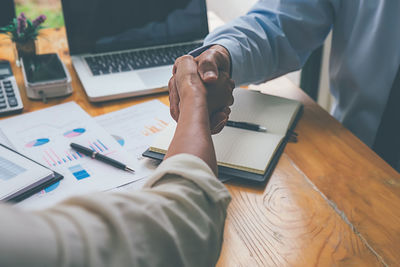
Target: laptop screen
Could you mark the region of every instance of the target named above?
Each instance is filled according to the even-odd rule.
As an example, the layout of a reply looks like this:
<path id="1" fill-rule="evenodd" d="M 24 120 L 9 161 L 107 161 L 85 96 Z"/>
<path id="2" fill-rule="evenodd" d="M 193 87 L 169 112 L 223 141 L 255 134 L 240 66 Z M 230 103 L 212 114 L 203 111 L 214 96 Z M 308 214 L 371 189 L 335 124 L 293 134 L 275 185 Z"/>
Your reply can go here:
<path id="1" fill-rule="evenodd" d="M 62 0 L 62 4 L 70 52 L 72 54 L 95 53 L 145 47 L 156 45 L 170 44 L 203 39 L 208 32 L 205 0 Z"/>

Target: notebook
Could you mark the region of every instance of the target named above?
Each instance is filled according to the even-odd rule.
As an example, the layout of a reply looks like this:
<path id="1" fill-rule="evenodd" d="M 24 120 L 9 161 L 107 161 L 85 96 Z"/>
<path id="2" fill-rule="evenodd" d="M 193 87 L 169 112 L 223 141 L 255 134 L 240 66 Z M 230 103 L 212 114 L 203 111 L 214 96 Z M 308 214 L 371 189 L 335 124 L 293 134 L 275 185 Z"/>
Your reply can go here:
<path id="1" fill-rule="evenodd" d="M 63 178 L 61 175 L 22 155 L 15 151 L 1 144 L 0 145 L 0 201 L 18 202 L 34 194 L 60 180 Z"/>
<path id="2" fill-rule="evenodd" d="M 237 88 L 234 91 L 235 102 L 231 108 L 230 120 L 242 122 L 248 122 L 260 125 L 267 128 L 267 132 L 261 132 L 230 127 L 226 127 L 218 134 L 212 136 L 219 170 L 219 178 L 223 180 L 233 178 L 240 178 L 260 182 L 264 181 L 269 177 L 281 154 L 288 140 L 302 109 L 302 104 L 297 101 L 275 96 L 260 93 L 260 92 Z M 176 124 L 171 124 L 155 141 L 143 155 L 149 157 L 161 159 L 166 152 L 172 139 L 175 130 Z"/>

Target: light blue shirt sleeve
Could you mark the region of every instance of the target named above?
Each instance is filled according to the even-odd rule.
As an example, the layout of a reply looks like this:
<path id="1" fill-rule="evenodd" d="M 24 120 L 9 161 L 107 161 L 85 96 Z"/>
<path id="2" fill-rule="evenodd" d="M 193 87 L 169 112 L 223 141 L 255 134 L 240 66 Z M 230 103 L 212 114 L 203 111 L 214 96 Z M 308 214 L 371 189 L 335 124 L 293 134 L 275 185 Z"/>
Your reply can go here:
<path id="1" fill-rule="evenodd" d="M 331 29 L 337 5 L 335 1 L 327 0 L 261 0 L 251 9 L 247 15 L 238 18 L 210 33 L 205 40 L 204 45 L 218 44 L 223 46 L 230 52 L 232 63 L 232 77 L 238 85 L 250 83 L 259 83 L 301 68 L 312 51 L 321 45 Z"/>
<path id="2" fill-rule="evenodd" d="M 204 47 L 214 44 L 220 44 L 229 50 L 232 62 L 232 77 L 237 85 L 252 83 L 260 83 L 300 68 L 314 49 L 321 45 L 331 29 L 333 34 L 329 67 L 330 81 L 330 90 L 335 99 L 332 114 L 367 145 L 372 146 L 395 77 L 400 63 L 400 36 L 398 28 L 393 25 L 400 25 L 400 1 L 354 0 L 260 0 L 246 15 L 238 18 L 209 34 L 205 41 Z"/>

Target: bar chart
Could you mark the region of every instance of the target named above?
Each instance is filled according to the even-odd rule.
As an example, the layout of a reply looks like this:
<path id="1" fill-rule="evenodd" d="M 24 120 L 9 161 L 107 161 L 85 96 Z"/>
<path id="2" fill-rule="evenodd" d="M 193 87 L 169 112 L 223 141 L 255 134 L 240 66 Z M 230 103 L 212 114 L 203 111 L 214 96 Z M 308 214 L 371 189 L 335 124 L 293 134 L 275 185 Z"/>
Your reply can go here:
<path id="1" fill-rule="evenodd" d="M 168 125 L 170 123 L 168 123 L 161 119 L 156 118 L 154 123 L 151 125 L 145 125 L 144 128 L 145 128 L 142 132 L 144 136 L 149 136 L 156 133 L 160 132 L 165 129 Z"/>
<path id="2" fill-rule="evenodd" d="M 83 168 L 80 164 L 76 165 L 75 165 L 68 168 L 73 175 L 77 180 L 81 180 L 90 177 L 90 175 L 87 170 Z"/>
<path id="3" fill-rule="evenodd" d="M 87 157 L 81 153 L 72 149 L 62 150 L 58 151 L 52 147 L 41 150 L 43 154 L 42 157 L 45 162 L 46 162 L 48 166 L 53 167 L 80 160 L 81 159 Z M 87 142 L 87 146 L 94 151 L 100 153 L 108 154 L 112 153 L 106 145 L 100 140 L 96 139 L 95 141 L 91 141 Z"/>

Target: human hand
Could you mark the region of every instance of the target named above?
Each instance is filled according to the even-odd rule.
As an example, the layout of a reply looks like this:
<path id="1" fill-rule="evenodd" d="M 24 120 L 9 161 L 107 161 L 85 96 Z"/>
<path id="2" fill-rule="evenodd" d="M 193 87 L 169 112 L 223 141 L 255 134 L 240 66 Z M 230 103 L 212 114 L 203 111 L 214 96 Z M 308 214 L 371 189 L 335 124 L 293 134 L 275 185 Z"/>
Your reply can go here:
<path id="1" fill-rule="evenodd" d="M 208 84 L 207 89 L 205 86 L 198 73 L 197 65 L 191 56 L 184 56 L 177 59 L 173 68 L 173 75 L 169 82 L 170 111 L 173 118 L 178 121 L 180 110 L 180 106 L 183 100 L 182 97 L 194 92 L 199 93 L 201 92 L 206 94 L 207 99 L 208 109 L 210 116 L 211 128 L 213 133 L 218 132 L 223 128 L 230 113 L 229 106 L 233 104 L 233 100 L 232 91 L 235 86 L 233 81 L 229 78 L 229 74 L 225 72 L 220 72 L 218 79 Z"/>
<path id="2" fill-rule="evenodd" d="M 231 111 L 229 107 L 233 104 L 233 96 L 232 92 L 235 87 L 234 82 L 230 79 L 228 74 L 224 72 L 220 72 L 217 80 L 211 83 L 206 84 L 207 92 L 208 92 L 207 99 L 211 111 L 210 114 L 210 129 L 212 134 L 219 133 L 224 127 L 229 117 Z"/>
<path id="3" fill-rule="evenodd" d="M 179 116 L 180 105 L 184 104 L 184 101 L 189 98 L 198 97 L 206 99 L 207 97 L 207 90 L 200 77 L 197 70 L 197 64 L 192 56 L 186 55 L 177 59 L 173 67 L 173 75 L 170 80 L 168 85 L 170 93 L 170 97 L 171 107 L 171 113 L 174 119 L 177 121 Z M 177 111 L 172 112 L 173 107 L 177 107 Z"/>
<path id="4" fill-rule="evenodd" d="M 195 58 L 198 63 L 198 71 L 200 76 L 204 83 L 208 84 L 213 83 L 217 81 L 220 74 L 224 73 L 230 76 L 231 65 L 229 52 L 222 46 L 218 45 L 214 45 L 205 51 Z"/>
<path id="5" fill-rule="evenodd" d="M 198 71 L 200 76 L 207 87 L 211 87 L 217 83 L 221 75 L 229 77 L 230 73 L 231 65 L 229 53 L 223 46 L 218 45 L 214 45 L 205 51 L 197 57 L 195 58 L 198 63 Z M 220 110 L 212 114 L 211 115 L 211 121 L 210 125 L 212 134 L 215 134 L 220 132 L 226 124 L 231 110 L 230 110 L 229 106 L 225 106 Z M 235 87 L 233 81 L 229 80 L 231 84 L 225 84 L 225 86 L 232 86 L 232 90 Z M 214 101 L 218 101 L 221 99 L 214 99 Z"/>
<path id="6" fill-rule="evenodd" d="M 197 57 L 196 61 L 198 64 L 198 72 L 206 86 L 208 94 L 207 98 L 208 100 L 210 115 L 210 126 L 212 134 L 220 132 L 225 125 L 230 113 L 230 109 L 229 107 L 233 102 L 232 91 L 235 86 L 233 81 L 229 78 L 230 68 L 230 60 L 228 51 L 221 46 L 216 45 L 210 48 Z M 179 111 L 180 97 L 175 84 L 175 76 L 177 63 L 174 66 L 173 76 L 169 84 L 170 111 L 173 118 L 177 121 L 179 117 Z"/>

